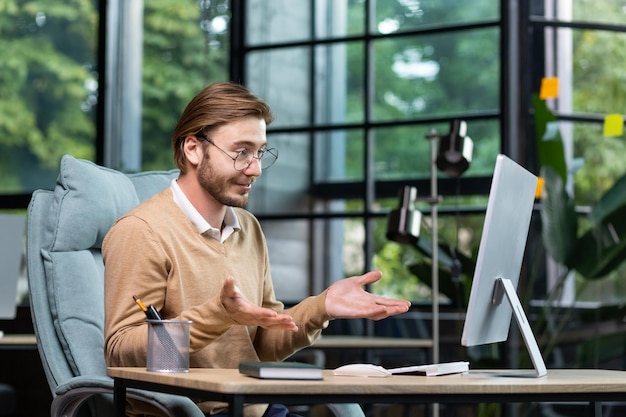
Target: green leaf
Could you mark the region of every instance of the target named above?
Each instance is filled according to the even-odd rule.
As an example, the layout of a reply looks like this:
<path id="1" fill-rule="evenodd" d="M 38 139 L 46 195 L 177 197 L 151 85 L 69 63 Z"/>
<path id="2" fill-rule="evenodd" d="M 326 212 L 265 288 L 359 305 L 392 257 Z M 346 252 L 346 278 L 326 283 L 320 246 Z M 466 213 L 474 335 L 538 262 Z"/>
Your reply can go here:
<path id="1" fill-rule="evenodd" d="M 590 220 L 594 223 L 599 223 L 605 218 L 626 205 L 626 174 L 616 181 L 613 185 L 601 198 L 594 206 L 590 215 Z"/>
<path id="2" fill-rule="evenodd" d="M 584 277 L 588 279 L 598 279 L 604 277 L 623 263 L 626 258 L 626 217 L 626 206 L 622 206 L 620 209 L 616 210 L 609 216 L 604 219 L 599 223 L 594 225 L 579 239 L 574 255 L 571 259 L 570 265 Z"/>
<path id="3" fill-rule="evenodd" d="M 544 190 L 540 212 L 542 221 L 542 238 L 545 248 L 554 260 L 567 266 L 576 249 L 578 224 L 573 200 L 570 197 L 565 189 L 564 184 L 560 176 L 549 166 L 544 166 L 541 170 L 541 175 L 544 180 Z"/>
<path id="4" fill-rule="evenodd" d="M 548 166 L 552 168 L 561 178 L 564 183 L 567 178 L 567 165 L 565 160 L 565 156 L 563 142 L 559 130 L 557 129 L 549 134 L 550 138 L 546 138 L 546 132 L 550 132 L 549 127 L 550 123 L 556 123 L 558 118 L 548 109 L 544 101 L 539 99 L 536 93 L 532 98 L 534 113 L 534 119 L 539 162 L 541 167 Z"/>

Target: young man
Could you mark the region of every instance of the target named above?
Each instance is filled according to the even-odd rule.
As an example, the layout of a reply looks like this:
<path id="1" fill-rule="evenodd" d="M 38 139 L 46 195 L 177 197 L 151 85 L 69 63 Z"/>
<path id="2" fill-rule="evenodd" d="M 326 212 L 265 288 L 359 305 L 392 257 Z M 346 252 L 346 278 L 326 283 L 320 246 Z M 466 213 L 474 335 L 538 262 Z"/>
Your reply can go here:
<path id="1" fill-rule="evenodd" d="M 288 310 L 275 298 L 266 243 L 260 225 L 252 214 L 244 210 L 255 179 L 276 160 L 277 152 L 267 147 L 266 127 L 273 119 L 269 106 L 243 87 L 232 83 L 218 83 L 205 88 L 187 106 L 174 130 L 172 144 L 180 176 L 168 188 L 137 207 L 116 222 L 104 240 L 103 251 L 105 266 L 105 353 L 108 366 L 146 366 L 147 326 L 143 312 L 133 303 L 132 294 L 153 305 L 164 319 L 184 319 L 192 321 L 190 340 L 190 367 L 237 368 L 241 361 L 281 361 L 314 341 L 332 318 L 365 318 L 377 320 L 408 311 L 409 302 L 376 296 L 363 290 L 363 286 L 378 280 L 381 274 L 376 271 L 338 281 L 319 295 L 308 298 Z M 262 416 L 268 406 L 247 406 L 246 416 Z M 201 403 L 201 408 L 208 413 L 223 412 L 223 404 Z M 132 414 L 151 413 L 135 404 Z"/>

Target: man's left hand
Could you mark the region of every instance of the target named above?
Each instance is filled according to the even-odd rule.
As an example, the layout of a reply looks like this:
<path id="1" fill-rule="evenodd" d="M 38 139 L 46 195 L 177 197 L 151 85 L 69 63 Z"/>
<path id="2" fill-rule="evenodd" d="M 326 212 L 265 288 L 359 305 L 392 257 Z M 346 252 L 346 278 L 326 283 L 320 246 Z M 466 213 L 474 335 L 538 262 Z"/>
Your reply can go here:
<path id="1" fill-rule="evenodd" d="M 326 311 L 334 318 L 343 318 L 347 319 L 362 318 L 377 320 L 383 319 L 391 316 L 407 312 L 411 304 L 409 301 L 389 298 L 375 295 L 364 290 L 363 286 L 376 282 L 381 278 L 382 274 L 380 271 L 372 271 L 362 275 L 343 279 L 332 284 L 328 289 L 325 302 Z"/>

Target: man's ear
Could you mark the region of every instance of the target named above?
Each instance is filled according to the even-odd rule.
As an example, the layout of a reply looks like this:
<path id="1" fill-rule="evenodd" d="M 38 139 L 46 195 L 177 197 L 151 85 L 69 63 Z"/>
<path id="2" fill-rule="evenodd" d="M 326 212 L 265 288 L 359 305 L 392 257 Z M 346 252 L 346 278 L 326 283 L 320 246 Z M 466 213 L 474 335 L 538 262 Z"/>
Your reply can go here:
<path id="1" fill-rule="evenodd" d="M 184 139 L 183 146 L 183 151 L 187 160 L 191 165 L 195 167 L 199 165 L 202 160 L 204 156 L 204 148 L 202 145 L 201 141 L 194 136 L 188 136 Z"/>

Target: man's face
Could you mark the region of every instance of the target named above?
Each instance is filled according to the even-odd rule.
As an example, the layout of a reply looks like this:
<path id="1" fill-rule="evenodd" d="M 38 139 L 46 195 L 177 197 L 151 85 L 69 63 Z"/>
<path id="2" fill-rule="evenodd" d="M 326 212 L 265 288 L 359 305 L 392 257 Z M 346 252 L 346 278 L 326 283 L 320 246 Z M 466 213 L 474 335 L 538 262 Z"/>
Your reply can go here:
<path id="1" fill-rule="evenodd" d="M 243 207 L 247 205 L 252 184 L 261 173 L 261 167 L 258 160 L 253 159 L 251 163 L 242 170 L 235 169 L 233 158 L 237 157 L 242 150 L 246 150 L 254 155 L 267 144 L 265 120 L 254 117 L 248 117 L 220 127 L 209 136 L 212 143 L 204 142 L 204 156 L 198 168 L 197 175 L 198 182 L 213 199 L 224 205 L 236 207 Z"/>

